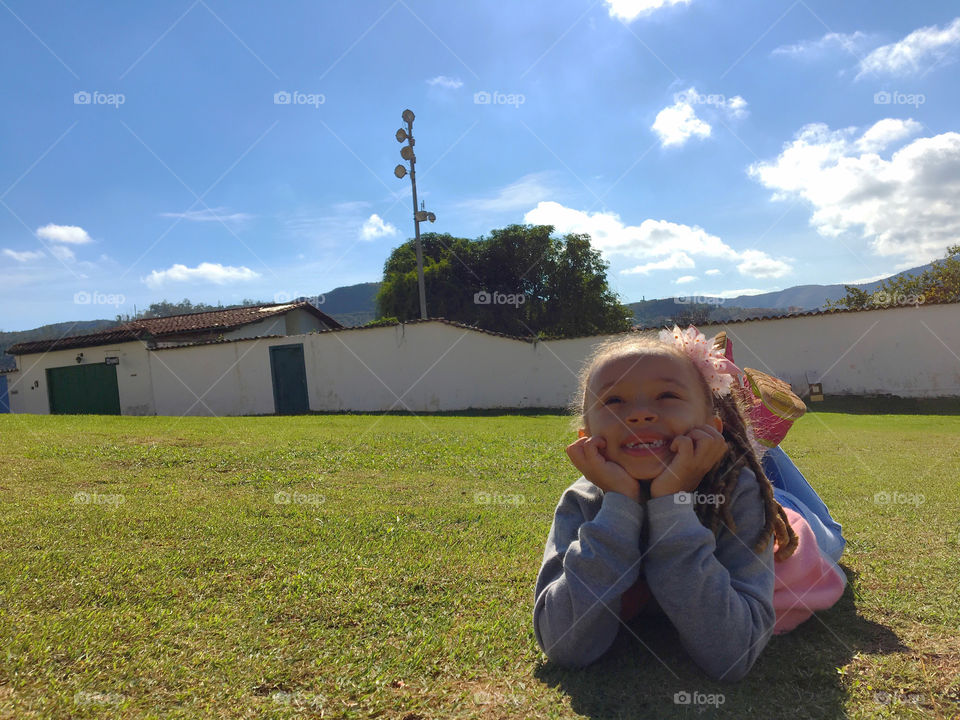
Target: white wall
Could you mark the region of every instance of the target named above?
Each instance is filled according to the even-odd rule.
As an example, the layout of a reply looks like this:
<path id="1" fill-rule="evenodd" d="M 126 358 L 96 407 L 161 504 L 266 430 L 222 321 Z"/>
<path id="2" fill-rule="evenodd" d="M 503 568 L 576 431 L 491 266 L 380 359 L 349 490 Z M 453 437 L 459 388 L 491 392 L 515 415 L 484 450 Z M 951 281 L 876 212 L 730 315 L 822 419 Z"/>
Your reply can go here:
<path id="1" fill-rule="evenodd" d="M 269 346 L 303 343 L 310 410 L 411 410 L 416 412 L 473 408 L 565 407 L 576 390 L 576 372 L 593 347 L 610 336 L 536 342 L 516 340 L 435 322 L 386 327 L 336 331 L 145 352 L 141 343 L 82 349 L 88 359 L 120 354 L 118 375 L 123 413 L 144 412 L 152 403 L 159 415 L 215 415 L 267 414 L 274 413 Z M 960 396 L 960 304 L 888 309 L 702 326 L 708 338 L 723 328 L 729 334 L 738 366 L 760 369 L 789 381 L 800 395 L 806 391 L 806 371 L 818 373 L 827 395 L 888 394 L 910 397 Z M 43 369 L 32 368 L 28 362 L 12 377 L 11 409 L 15 412 L 49 412 Z M 66 350 L 40 357 L 42 368 L 73 363 L 77 350 Z M 38 377 L 42 386 L 36 391 L 25 390 Z M 143 381 L 143 376 L 152 379 L 152 393 Z"/>
<path id="2" fill-rule="evenodd" d="M 712 335 L 722 327 L 733 341 L 734 358 L 738 366 L 755 368 L 775 375 L 790 383 L 795 390 L 807 390 L 806 371 L 817 371 L 821 376 L 824 392 L 829 395 L 856 395 L 889 394 L 907 397 L 960 396 L 960 303 L 924 306 L 906 306 L 866 312 L 853 312 L 737 323 L 726 326 L 704 326 L 705 334 Z"/>
<path id="3" fill-rule="evenodd" d="M 105 356 L 117 356 L 120 363 L 116 366 L 121 413 L 127 415 L 145 415 L 154 414 L 154 407 L 147 350 L 141 341 L 133 341 L 117 344 L 61 350 L 38 354 L 17 356 L 18 371 L 10 376 L 8 392 L 13 413 L 49 414 L 49 397 L 45 371 L 49 368 L 77 366 L 76 357 L 82 352 L 86 363 L 103 363 Z"/>

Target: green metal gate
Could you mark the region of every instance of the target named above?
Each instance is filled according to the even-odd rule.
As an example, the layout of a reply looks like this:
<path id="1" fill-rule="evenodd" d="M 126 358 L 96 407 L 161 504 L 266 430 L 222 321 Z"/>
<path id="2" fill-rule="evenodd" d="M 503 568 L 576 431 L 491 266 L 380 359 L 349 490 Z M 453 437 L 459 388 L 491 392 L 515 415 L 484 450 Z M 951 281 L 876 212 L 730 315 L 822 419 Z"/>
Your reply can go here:
<path id="1" fill-rule="evenodd" d="M 92 363 L 73 366 L 54 368 L 47 368 L 46 373 L 50 410 L 51 414 L 120 414 L 120 408 L 116 366 L 99 363 Z"/>
<path id="2" fill-rule="evenodd" d="M 277 414 L 309 413 L 309 402 L 305 369 L 303 344 L 270 346 L 270 360 L 275 410 Z"/>

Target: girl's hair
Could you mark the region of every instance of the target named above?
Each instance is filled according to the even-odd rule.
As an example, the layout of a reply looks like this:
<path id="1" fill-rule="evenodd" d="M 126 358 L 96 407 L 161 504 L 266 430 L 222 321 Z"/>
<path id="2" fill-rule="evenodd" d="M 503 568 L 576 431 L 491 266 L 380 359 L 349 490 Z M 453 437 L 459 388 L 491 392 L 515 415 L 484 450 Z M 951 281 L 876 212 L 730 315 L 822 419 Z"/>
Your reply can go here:
<path id="1" fill-rule="evenodd" d="M 590 379 L 598 368 L 610 359 L 635 355 L 672 355 L 689 364 L 699 382 L 704 397 L 711 405 L 712 412 L 721 418 L 723 425 L 723 435 L 727 442 L 727 452 L 719 463 L 705 475 L 698 487 L 694 499 L 707 495 L 724 498 L 709 504 L 695 503 L 694 509 L 701 522 L 717 536 L 721 522 L 734 534 L 736 530 L 730 507 L 730 499 L 742 469 L 748 466 L 757 478 L 764 503 L 765 525 L 754 545 L 755 552 L 762 552 L 773 536 L 777 542 L 776 559 L 782 560 L 792 555 L 799 542 L 782 507 L 774 498 L 772 485 L 763 470 L 755 449 L 757 444 L 746 416 L 746 407 L 735 386 L 728 395 L 720 396 L 712 392 L 701 372 L 689 357 L 679 349 L 648 336 L 637 334 L 608 340 L 597 347 L 580 370 L 577 395 L 572 400 L 570 410 L 575 422 L 579 422 L 579 427 L 586 427 L 586 415 L 588 406 L 597 399 L 588 397 Z"/>

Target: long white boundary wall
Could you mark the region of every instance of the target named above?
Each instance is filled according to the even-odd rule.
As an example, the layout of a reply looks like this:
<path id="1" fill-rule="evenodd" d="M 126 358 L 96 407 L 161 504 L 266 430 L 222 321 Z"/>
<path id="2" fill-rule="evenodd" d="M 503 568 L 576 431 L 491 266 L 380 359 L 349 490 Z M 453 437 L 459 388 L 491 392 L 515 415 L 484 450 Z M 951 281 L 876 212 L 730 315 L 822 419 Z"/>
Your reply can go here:
<path id="1" fill-rule="evenodd" d="M 532 342 L 510 339 L 438 322 L 424 322 L 391 327 L 338 331 L 149 351 L 137 342 L 106 348 L 86 348 L 83 353 L 92 361 L 105 354 L 119 354 L 118 379 L 123 414 L 196 415 L 271 414 L 275 412 L 268 347 L 303 343 L 310 407 L 314 411 L 429 411 L 487 408 L 564 407 L 576 390 L 576 372 L 595 345 L 611 336 Z M 808 376 L 820 380 L 827 395 L 889 394 L 910 397 L 960 397 L 960 303 L 773 319 L 701 327 L 708 337 L 724 329 L 732 341 L 736 364 L 761 369 L 788 381 L 800 395 L 806 392 Z M 7 376 L 11 387 L 20 391 L 10 395 L 12 412 L 48 413 L 44 368 L 75 363 L 76 350 L 21 357 L 21 371 Z"/>

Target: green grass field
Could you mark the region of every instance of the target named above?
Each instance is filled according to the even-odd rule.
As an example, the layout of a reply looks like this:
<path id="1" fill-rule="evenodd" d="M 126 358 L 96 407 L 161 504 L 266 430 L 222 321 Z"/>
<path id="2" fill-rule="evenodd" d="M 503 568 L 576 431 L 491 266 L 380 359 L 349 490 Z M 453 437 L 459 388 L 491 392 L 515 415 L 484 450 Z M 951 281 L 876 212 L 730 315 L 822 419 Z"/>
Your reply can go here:
<path id="1" fill-rule="evenodd" d="M 783 445 L 841 522 L 848 545 L 842 563 L 851 583 L 839 604 L 771 642 L 745 681 L 729 684 L 709 681 L 679 647 L 671 627 L 630 627 L 664 662 L 659 662 L 625 629 L 607 656 L 583 671 L 566 671 L 547 662 L 535 644 L 532 626 L 533 588 L 554 509 L 564 488 L 578 477 L 562 450 L 572 439 L 567 418 L 549 414 L 452 416 L 354 415 L 204 419 L 0 415 L 0 718 L 613 718 L 715 716 L 742 718 L 948 718 L 960 716 L 960 452 L 960 417 L 953 415 L 867 415 L 822 409 L 798 421 Z M 673 704 L 678 691 L 724 695 L 720 710 Z"/>

